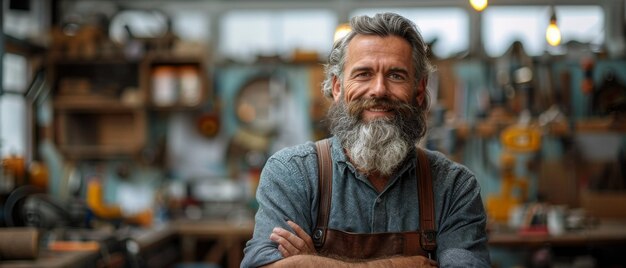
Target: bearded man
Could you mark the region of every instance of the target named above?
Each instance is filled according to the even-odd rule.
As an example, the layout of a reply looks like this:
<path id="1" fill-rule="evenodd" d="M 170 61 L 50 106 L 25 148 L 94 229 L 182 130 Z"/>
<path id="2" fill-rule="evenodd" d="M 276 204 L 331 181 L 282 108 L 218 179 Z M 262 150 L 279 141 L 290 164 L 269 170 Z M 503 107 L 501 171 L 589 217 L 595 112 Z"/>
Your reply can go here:
<path id="1" fill-rule="evenodd" d="M 432 68 L 427 58 L 427 47 L 417 28 L 410 20 L 393 13 L 382 13 L 372 17 L 360 16 L 351 19 L 351 32 L 335 44 L 329 58 L 322 90 L 333 102 L 328 114 L 332 138 L 283 149 L 272 156 L 264 166 L 256 196 L 259 204 L 253 238 L 245 245 L 243 267 L 489 267 L 489 256 L 486 244 L 486 218 L 478 184 L 473 174 L 465 167 L 446 158 L 443 154 L 419 148 L 418 143 L 426 132 L 426 114 L 429 102 L 426 85 Z"/>

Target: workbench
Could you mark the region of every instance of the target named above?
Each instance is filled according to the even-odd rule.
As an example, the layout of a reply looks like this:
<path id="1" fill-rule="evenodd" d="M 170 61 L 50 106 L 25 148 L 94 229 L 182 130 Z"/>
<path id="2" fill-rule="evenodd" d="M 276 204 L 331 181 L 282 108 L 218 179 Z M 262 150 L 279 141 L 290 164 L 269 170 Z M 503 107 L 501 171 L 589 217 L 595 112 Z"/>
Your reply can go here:
<path id="1" fill-rule="evenodd" d="M 248 240 L 252 237 L 254 226 L 253 221 L 236 222 L 208 220 L 175 220 L 167 224 L 161 228 L 148 229 L 137 232 L 134 236 L 144 254 L 148 254 L 153 249 L 159 249 L 173 239 L 177 239 L 180 244 L 180 261 L 184 263 L 192 263 L 196 262 L 220 264 L 224 264 L 224 267 L 239 267 L 243 256 L 243 248 Z M 201 242 L 209 242 L 205 251 L 200 246 Z"/>
<path id="2" fill-rule="evenodd" d="M 61 252 L 57 252 L 42 250 L 36 260 L 8 260 L 0 261 L 0 267 L 5 268 L 23 268 L 44 267 L 48 268 L 75 267 L 93 267 L 99 258 L 99 252 L 95 251 L 81 251 Z"/>
<path id="3" fill-rule="evenodd" d="M 544 253 L 549 252 L 551 261 L 559 261 L 565 263 L 566 267 L 571 266 L 574 260 L 583 256 L 591 257 L 598 262 L 596 267 L 625 267 L 626 261 L 621 255 L 626 251 L 626 220 L 603 220 L 597 225 L 575 230 L 567 231 L 560 235 L 538 234 L 521 234 L 517 231 L 503 228 L 490 231 L 488 235 L 489 247 L 493 264 L 504 267 L 517 266 L 526 266 L 542 254 L 536 254 L 543 251 L 543 256 L 547 257 Z"/>
<path id="4" fill-rule="evenodd" d="M 124 267 L 124 263 L 133 262 L 140 262 L 142 267 L 162 267 L 179 262 L 186 263 L 209 263 L 218 264 L 223 268 L 239 267 L 243 254 L 243 248 L 245 244 L 252 236 L 254 225 L 252 221 L 238 222 L 207 220 L 175 220 L 168 223 L 148 229 L 119 230 L 114 233 L 110 233 L 111 237 L 117 237 L 119 241 L 116 252 L 110 252 L 104 247 L 100 247 L 100 250 L 55 251 L 44 248 L 40 250 L 38 259 L 32 260 L 10 260 L 0 261 L 0 268 L 51 267 L 94 267 L 104 264 L 108 267 Z M 138 251 L 135 255 L 123 251 L 125 242 L 130 241 L 135 241 Z"/>
<path id="5" fill-rule="evenodd" d="M 170 257 L 166 260 L 185 263 L 210 263 L 219 264 L 223 267 L 239 267 L 243 254 L 243 248 L 245 244 L 252 236 L 254 225 L 253 221 L 234 222 L 210 220 L 175 220 L 162 225 L 147 229 L 135 229 L 122 235 L 131 239 L 137 243 L 139 251 L 139 256 L 147 267 L 157 264 L 162 264 L 168 252 L 165 248 L 169 248 Z M 489 232 L 489 248 L 500 248 L 532 250 L 547 246 L 552 247 L 558 247 L 583 248 L 609 246 L 626 246 L 626 221 L 603 221 L 595 227 L 566 232 L 561 235 L 521 235 L 516 231 L 501 229 Z M 103 251 L 76 251 L 58 252 L 42 249 L 37 260 L 25 261 L 0 261 L 0 267 L 5 268 L 40 267 L 90 267 L 103 259 Z"/>
<path id="6" fill-rule="evenodd" d="M 596 226 L 585 228 L 578 230 L 567 231 L 559 235 L 520 235 L 517 231 L 509 230 L 502 230 L 490 232 L 489 237 L 489 245 L 495 247 L 516 247 L 533 248 L 546 245 L 557 246 L 569 246 L 573 247 L 595 245 L 603 245 L 626 244 L 626 221 L 602 221 Z"/>

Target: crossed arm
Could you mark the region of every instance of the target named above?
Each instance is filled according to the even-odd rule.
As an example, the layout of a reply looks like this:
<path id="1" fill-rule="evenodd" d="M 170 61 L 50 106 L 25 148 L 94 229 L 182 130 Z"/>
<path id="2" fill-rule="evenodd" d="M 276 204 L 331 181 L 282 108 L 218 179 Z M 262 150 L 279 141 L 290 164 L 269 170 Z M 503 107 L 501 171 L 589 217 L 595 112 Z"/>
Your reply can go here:
<path id="1" fill-rule="evenodd" d="M 395 257 L 364 262 L 345 261 L 317 255 L 312 239 L 302 228 L 292 221 L 287 221 L 288 225 L 293 229 L 294 233 L 279 227 L 274 228 L 269 239 L 278 244 L 278 249 L 281 253 L 284 259 L 278 261 L 263 267 L 309 267 L 313 268 L 326 267 L 338 267 L 353 268 L 361 267 L 365 268 L 374 267 L 437 267 L 437 263 L 434 261 L 422 256 L 400 257 Z"/>

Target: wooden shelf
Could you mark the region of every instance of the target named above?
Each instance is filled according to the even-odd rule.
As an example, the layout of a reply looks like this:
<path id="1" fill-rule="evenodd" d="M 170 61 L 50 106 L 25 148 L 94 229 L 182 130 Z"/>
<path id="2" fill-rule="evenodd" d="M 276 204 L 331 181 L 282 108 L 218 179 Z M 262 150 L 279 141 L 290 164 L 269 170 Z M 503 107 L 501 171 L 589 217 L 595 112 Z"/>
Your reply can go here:
<path id="1" fill-rule="evenodd" d="M 576 122 L 576 132 L 617 132 L 626 133 L 626 119 L 620 120 L 610 117 L 599 117 L 595 118 L 590 118 Z"/>
<path id="2" fill-rule="evenodd" d="M 55 102 L 56 140 L 59 147 L 69 158 L 78 159 L 99 159 L 138 154 L 145 144 L 147 133 L 146 111 L 140 106 L 128 106 L 118 102 L 106 101 L 90 103 L 86 102 L 62 102 Z"/>
<path id="3" fill-rule="evenodd" d="M 58 57 L 51 57 L 47 59 L 51 64 L 63 66 L 72 65 L 85 65 L 89 66 L 106 65 L 131 65 L 133 64 L 137 65 L 141 62 L 137 60 L 130 60 L 120 56 L 118 57 L 113 57 L 91 58 L 85 58 L 75 57 L 77 58 L 65 57 L 62 58 Z"/>
<path id="4" fill-rule="evenodd" d="M 69 146 L 65 146 L 61 145 L 60 148 L 61 151 L 69 155 L 73 158 L 80 159 L 104 159 L 111 158 L 119 156 L 125 156 L 138 155 L 144 147 L 134 146 L 133 145 L 129 146 L 118 145 L 116 146 L 108 145 L 74 146 L 76 145 Z"/>
<path id="5" fill-rule="evenodd" d="M 147 112 L 152 111 L 172 111 L 196 109 L 204 102 L 209 86 L 204 59 L 199 57 L 170 55 L 150 55 L 141 60 L 128 60 L 122 57 L 98 58 L 72 58 L 68 59 L 54 58 L 48 59 L 50 80 L 53 88 L 53 104 L 55 123 L 55 141 L 66 157 L 76 159 L 102 159 L 135 155 L 142 151 L 147 141 Z M 169 106 L 157 106 L 152 103 L 152 76 L 154 68 L 168 65 L 176 70 L 177 79 L 183 79 L 182 74 L 197 73 L 198 92 L 186 96 L 194 102 L 176 102 Z"/>
<path id="6" fill-rule="evenodd" d="M 53 104 L 55 124 L 54 137 L 57 145 L 66 158 L 78 160 L 83 159 L 104 159 L 118 157 L 126 157 L 136 155 L 144 148 L 147 138 L 147 124 L 145 106 L 145 94 L 140 86 L 139 71 L 140 61 L 126 59 L 122 57 L 108 57 L 106 58 L 49 58 L 48 63 L 51 69 L 50 80 L 53 87 Z"/>
<path id="7" fill-rule="evenodd" d="M 106 98 L 82 97 L 68 97 L 64 98 L 58 98 L 54 100 L 53 105 L 55 109 L 64 110 L 92 110 L 95 112 L 102 112 L 102 110 L 119 110 L 140 109 L 144 108 L 142 103 L 125 103 L 119 100 Z"/>
<path id="8" fill-rule="evenodd" d="M 553 136 L 566 136 L 571 135 L 575 132 L 611 132 L 626 133 L 626 122 L 621 122 L 609 117 L 604 117 L 602 118 L 589 118 L 576 121 L 573 129 L 568 122 L 561 121 L 557 122 L 552 122 L 542 128 L 546 134 Z M 516 123 L 515 120 L 490 121 L 486 120 L 484 121 L 479 121 L 472 126 L 465 122 L 459 122 L 449 125 L 449 127 L 456 129 L 458 137 L 462 139 L 467 139 L 470 135 L 474 135 L 485 138 L 494 136 L 499 134 L 503 129 Z M 537 122 L 532 122 L 532 124 L 537 124 Z"/>

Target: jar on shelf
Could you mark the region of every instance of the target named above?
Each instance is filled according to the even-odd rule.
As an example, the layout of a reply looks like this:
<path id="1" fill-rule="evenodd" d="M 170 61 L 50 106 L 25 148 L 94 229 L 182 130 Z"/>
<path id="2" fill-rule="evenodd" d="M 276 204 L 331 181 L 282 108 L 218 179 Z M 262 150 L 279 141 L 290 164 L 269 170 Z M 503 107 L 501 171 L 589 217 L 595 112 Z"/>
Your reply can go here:
<path id="1" fill-rule="evenodd" d="M 171 66 L 155 66 L 152 71 L 152 101 L 154 105 L 159 106 L 171 106 L 177 103 L 178 96 L 177 81 L 176 69 Z"/>
<path id="2" fill-rule="evenodd" d="M 201 91 L 200 76 L 198 68 L 194 66 L 181 66 L 179 69 L 180 93 L 180 101 L 182 105 L 187 106 L 195 106 L 199 104 L 202 96 Z"/>

